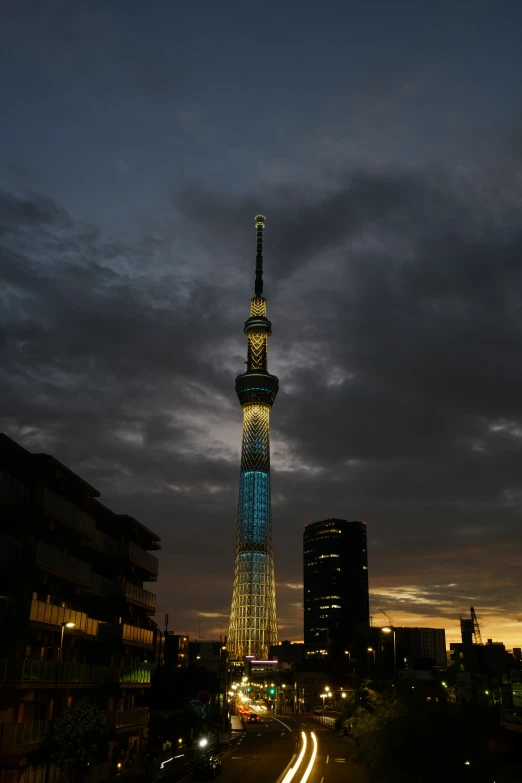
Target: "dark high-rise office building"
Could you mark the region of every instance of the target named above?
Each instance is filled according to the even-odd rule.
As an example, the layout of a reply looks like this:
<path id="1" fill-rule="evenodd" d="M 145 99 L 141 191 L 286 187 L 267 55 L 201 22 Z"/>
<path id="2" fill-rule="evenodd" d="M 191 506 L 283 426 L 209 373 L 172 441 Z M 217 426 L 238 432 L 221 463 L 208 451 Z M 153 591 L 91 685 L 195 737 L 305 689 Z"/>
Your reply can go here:
<path id="1" fill-rule="evenodd" d="M 367 561 L 367 536 L 365 523 L 335 519 L 330 519 L 305 526 L 303 538 L 304 548 L 304 638 L 306 646 L 317 652 L 338 651 L 353 640 L 355 634 L 365 631 L 369 625 L 368 570 Z"/>

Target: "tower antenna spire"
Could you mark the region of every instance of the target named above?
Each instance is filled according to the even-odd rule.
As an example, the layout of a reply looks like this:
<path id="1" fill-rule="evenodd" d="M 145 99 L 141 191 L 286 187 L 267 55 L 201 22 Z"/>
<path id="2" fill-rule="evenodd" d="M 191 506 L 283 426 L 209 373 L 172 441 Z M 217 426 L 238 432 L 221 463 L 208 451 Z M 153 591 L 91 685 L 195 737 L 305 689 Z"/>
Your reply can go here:
<path id="1" fill-rule="evenodd" d="M 262 215 L 258 215 L 255 217 L 256 227 L 256 266 L 255 289 L 255 297 L 262 296 L 263 292 L 263 234 L 266 218 Z"/>

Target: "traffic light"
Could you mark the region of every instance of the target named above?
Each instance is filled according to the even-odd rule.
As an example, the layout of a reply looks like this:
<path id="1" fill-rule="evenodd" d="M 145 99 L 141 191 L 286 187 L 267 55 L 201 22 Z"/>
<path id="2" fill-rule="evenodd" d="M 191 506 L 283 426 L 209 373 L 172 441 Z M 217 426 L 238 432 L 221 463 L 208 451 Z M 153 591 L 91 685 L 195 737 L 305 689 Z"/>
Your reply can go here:
<path id="1" fill-rule="evenodd" d="M 274 696 L 276 692 L 275 688 L 270 688 L 269 690 L 269 694 L 272 696 Z"/>
<path id="2" fill-rule="evenodd" d="M 249 686 L 247 689 L 247 693 L 250 693 L 251 692 L 251 688 Z"/>

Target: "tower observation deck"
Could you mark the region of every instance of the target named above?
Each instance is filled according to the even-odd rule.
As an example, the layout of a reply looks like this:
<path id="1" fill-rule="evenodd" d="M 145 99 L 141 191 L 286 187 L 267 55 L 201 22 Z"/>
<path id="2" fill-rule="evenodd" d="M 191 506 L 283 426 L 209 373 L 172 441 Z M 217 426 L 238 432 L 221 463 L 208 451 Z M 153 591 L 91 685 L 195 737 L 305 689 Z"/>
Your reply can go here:
<path id="1" fill-rule="evenodd" d="M 263 235 L 265 216 L 259 215 L 255 217 L 257 238 L 255 294 L 250 303 L 250 316 L 245 324 L 244 331 L 248 338 L 247 371 L 236 378 L 235 387 L 243 412 L 243 431 L 234 581 L 228 640 L 229 655 L 237 659 L 252 654 L 259 659 L 266 658 L 269 646 L 278 643 L 272 540 L 269 427 L 270 411 L 278 391 L 278 378 L 268 372 L 268 339 L 271 334 L 271 324 L 267 317 L 266 300 L 263 296 Z"/>

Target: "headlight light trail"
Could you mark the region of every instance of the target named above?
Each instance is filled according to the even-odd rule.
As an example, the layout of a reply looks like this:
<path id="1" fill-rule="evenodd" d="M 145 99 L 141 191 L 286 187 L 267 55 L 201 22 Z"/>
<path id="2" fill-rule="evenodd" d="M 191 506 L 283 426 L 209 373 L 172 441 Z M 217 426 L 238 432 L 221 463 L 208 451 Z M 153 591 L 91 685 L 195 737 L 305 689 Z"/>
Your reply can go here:
<path id="1" fill-rule="evenodd" d="M 306 783 L 311 772 L 313 768 L 315 760 L 317 753 L 317 741 L 316 736 L 314 732 L 312 732 L 311 735 L 314 747 L 312 753 L 310 761 L 306 769 L 302 778 L 301 779 L 300 783 Z"/>
<path id="2" fill-rule="evenodd" d="M 290 768 L 281 782 L 282 783 L 290 783 L 293 779 L 299 767 L 302 762 L 304 755 L 306 751 L 307 742 L 306 735 L 304 731 L 300 732 L 302 733 L 303 745 L 301 751 L 297 760 L 294 765 Z"/>

